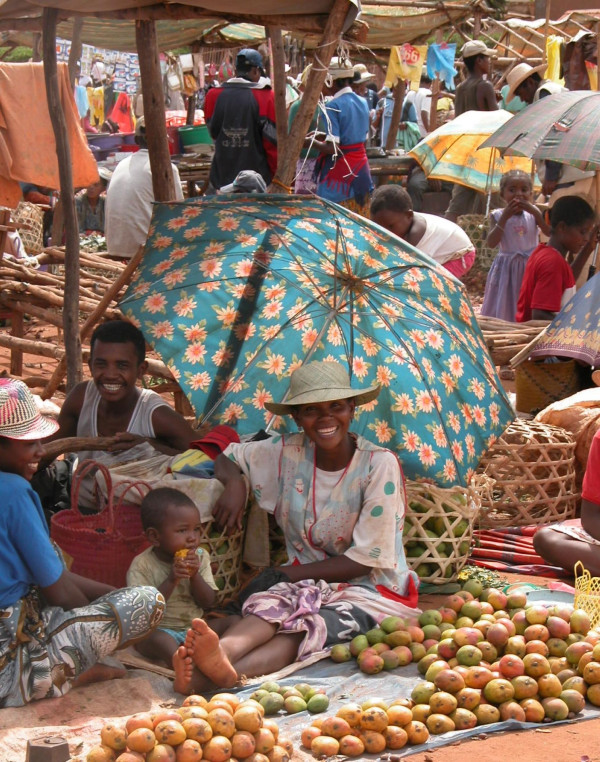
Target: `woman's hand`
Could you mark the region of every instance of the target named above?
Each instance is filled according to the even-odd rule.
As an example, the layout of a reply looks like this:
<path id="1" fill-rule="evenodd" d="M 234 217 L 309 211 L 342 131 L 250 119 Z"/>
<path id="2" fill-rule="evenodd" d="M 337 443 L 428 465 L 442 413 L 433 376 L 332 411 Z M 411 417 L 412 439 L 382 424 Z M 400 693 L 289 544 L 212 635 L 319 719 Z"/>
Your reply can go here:
<path id="1" fill-rule="evenodd" d="M 239 479 L 235 479 L 228 481 L 222 494 L 215 503 L 213 510 L 213 516 L 218 526 L 227 529 L 229 535 L 236 529 L 242 529 L 242 524 L 243 514 L 247 500 L 247 489 L 246 484 L 240 474 Z"/>

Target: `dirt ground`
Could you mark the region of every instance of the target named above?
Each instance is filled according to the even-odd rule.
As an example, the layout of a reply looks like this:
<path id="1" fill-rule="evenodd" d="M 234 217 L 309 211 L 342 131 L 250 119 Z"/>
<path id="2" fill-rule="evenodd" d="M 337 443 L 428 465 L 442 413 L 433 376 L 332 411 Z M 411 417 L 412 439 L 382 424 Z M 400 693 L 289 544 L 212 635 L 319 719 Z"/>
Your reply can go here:
<path id="1" fill-rule="evenodd" d="M 423 753 L 402 757 L 413 762 L 461 762 L 472 759 L 481 762 L 502 762 L 512 759 L 516 753 L 523 762 L 600 762 L 600 719 L 575 722 L 559 726 L 550 726 L 526 731 L 487 734 L 483 732 L 474 740 L 465 741 Z M 56 364 L 53 360 L 30 355 L 24 355 L 24 375 L 49 378 Z M 25 325 L 25 338 L 56 341 L 57 333 L 56 328 L 39 325 L 35 320 Z M 0 347 L 0 371 L 10 372 L 9 351 Z M 438 596 L 427 596 L 421 605 L 428 608 L 440 605 Z M 540 577 L 527 578 L 522 576 L 507 575 L 513 581 L 521 580 L 544 584 Z M 64 398 L 64 392 L 59 391 L 53 399 L 59 406 Z M 513 382 L 505 382 L 505 387 L 508 392 L 514 391 Z M 0 330 L 9 331 L 8 326 Z"/>

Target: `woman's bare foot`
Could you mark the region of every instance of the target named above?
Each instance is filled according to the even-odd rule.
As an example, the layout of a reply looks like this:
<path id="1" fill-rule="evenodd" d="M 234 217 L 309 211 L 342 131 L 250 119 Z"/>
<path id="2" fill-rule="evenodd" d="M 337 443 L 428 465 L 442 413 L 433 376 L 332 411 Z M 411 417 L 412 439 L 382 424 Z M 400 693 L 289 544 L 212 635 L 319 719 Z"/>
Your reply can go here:
<path id="1" fill-rule="evenodd" d="M 238 682 L 238 676 L 236 670 L 231 664 L 220 644 L 218 635 L 210 629 L 204 620 L 194 619 L 191 627 L 187 633 L 184 647 L 200 672 L 211 680 L 217 687 L 228 688 L 232 687 Z"/>
<path id="2" fill-rule="evenodd" d="M 79 687 L 94 683 L 123 678 L 126 676 L 126 670 L 123 668 L 112 667 L 101 663 L 97 663 L 80 674 L 72 683 L 72 687 Z"/>
<path id="3" fill-rule="evenodd" d="M 180 646 L 173 656 L 172 663 L 175 673 L 175 677 L 173 687 L 176 692 L 186 695 L 191 692 L 191 683 L 193 674 L 194 664 L 186 646 Z"/>

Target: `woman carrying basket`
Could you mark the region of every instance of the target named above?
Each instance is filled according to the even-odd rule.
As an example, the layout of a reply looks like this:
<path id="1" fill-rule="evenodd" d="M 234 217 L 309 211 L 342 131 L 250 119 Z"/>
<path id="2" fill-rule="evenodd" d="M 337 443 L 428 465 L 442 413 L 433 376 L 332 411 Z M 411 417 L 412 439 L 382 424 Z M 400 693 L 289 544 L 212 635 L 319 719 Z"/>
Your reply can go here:
<path id="1" fill-rule="evenodd" d="M 292 372 L 289 395 L 284 403 L 264 403 L 271 413 L 292 416 L 301 432 L 262 441 L 230 445 L 215 463 L 215 474 L 225 488 L 213 511 L 218 523 L 230 527 L 240 523 L 247 497 L 247 479 L 261 508 L 274 514 L 285 536 L 289 565 L 266 571 L 267 583 L 243 602 L 242 615 L 220 638 L 201 619 L 194 620 L 184 643 L 174 656 L 175 689 L 184 693 L 234 685 L 242 674 L 251 677 L 273 672 L 298 661 L 325 656 L 332 645 L 369 629 L 386 616 L 413 615 L 416 602 L 416 576 L 407 566 L 401 538 L 406 504 L 402 471 L 395 454 L 349 432 L 356 406 L 375 400 L 381 387 L 352 388 L 345 369 L 337 362 L 311 362 Z"/>
<path id="2" fill-rule="evenodd" d="M 164 608 L 164 597 L 154 587 L 132 587 L 118 590 L 67 571 L 59 553 L 51 541 L 39 499 L 29 483 L 44 453 L 41 441 L 56 431 L 58 425 L 38 412 L 33 398 L 25 383 L 12 379 L 0 379 L 0 707 L 19 706 L 34 700 L 64 695 L 71 687 L 122 676 L 124 671 L 99 663 L 103 658 L 149 634 L 161 620 Z"/>

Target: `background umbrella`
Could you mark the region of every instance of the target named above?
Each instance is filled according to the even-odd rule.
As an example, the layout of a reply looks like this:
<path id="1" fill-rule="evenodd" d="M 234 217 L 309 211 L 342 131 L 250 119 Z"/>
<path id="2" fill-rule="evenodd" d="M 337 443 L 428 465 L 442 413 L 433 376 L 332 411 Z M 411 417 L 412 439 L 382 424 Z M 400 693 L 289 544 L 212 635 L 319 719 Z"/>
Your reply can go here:
<path id="1" fill-rule="evenodd" d="M 509 112 L 501 110 L 491 112 L 477 111 L 468 111 L 439 127 L 428 135 L 408 153 L 421 165 L 426 176 L 433 178 L 457 183 L 481 192 L 494 191 L 498 190 L 502 174 L 512 169 L 520 169 L 530 174 L 532 167 L 531 161 L 520 157 L 502 157 L 499 151 L 493 148 L 480 149 L 481 144 L 502 125 L 511 120 L 512 116 Z"/>
<path id="2" fill-rule="evenodd" d="M 558 355 L 577 359 L 591 366 L 600 367 L 600 334 L 598 327 L 600 320 L 600 276 L 596 276 L 587 282 L 557 314 L 546 329 L 529 356 L 533 358 Z"/>
<path id="3" fill-rule="evenodd" d="M 271 423 L 277 432 L 295 424 L 288 417 L 272 420 L 263 403 L 286 395 L 290 371 L 309 360 L 334 359 L 346 365 L 358 385 L 383 384 L 379 399 L 359 408 L 355 430 L 376 442 L 397 451 L 408 477 L 428 476 L 444 486 L 468 481 L 482 454 L 514 416 L 500 384 L 463 285 L 427 257 L 383 229 L 339 206 L 314 198 L 267 195 L 260 197 L 227 196 L 188 202 L 156 205 L 143 262 L 121 305 L 126 315 L 134 319 L 176 376 L 200 419 L 233 424 L 240 434 L 249 434 Z"/>
<path id="4" fill-rule="evenodd" d="M 504 124 L 482 144 L 482 148 L 498 147 L 505 156 L 519 156 L 537 159 L 547 159 L 574 166 L 584 171 L 600 169 L 600 91 L 565 91 L 544 98 L 528 106 Z"/>

